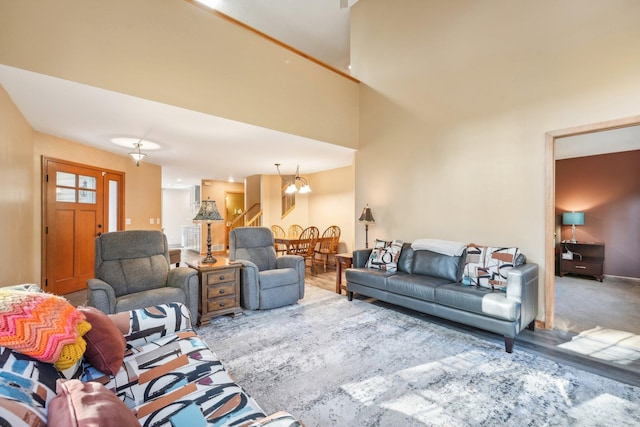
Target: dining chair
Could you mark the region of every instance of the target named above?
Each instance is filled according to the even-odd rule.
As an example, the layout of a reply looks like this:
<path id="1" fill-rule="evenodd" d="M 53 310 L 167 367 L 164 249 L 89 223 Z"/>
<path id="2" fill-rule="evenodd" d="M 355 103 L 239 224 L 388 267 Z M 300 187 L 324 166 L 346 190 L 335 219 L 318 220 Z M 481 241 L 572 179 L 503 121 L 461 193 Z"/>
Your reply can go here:
<path id="1" fill-rule="evenodd" d="M 315 274 L 315 267 L 313 261 L 315 250 L 319 236 L 319 229 L 313 225 L 303 230 L 297 240 L 292 243 L 290 253 L 304 257 L 305 265 L 307 260 L 311 260 L 311 265 L 310 265 L 312 274 Z"/>
<path id="2" fill-rule="evenodd" d="M 338 251 L 338 246 L 341 233 L 340 227 L 333 225 L 325 229 L 319 243 L 318 247 L 315 251 L 315 255 L 319 255 L 320 259 L 316 256 L 313 259 L 313 263 L 323 261 L 324 272 L 325 271 L 328 263 L 329 255 L 336 255 Z"/>
<path id="3" fill-rule="evenodd" d="M 286 238 L 287 236 L 285 230 L 281 226 L 277 225 L 271 225 L 271 229 L 274 239 L 281 238 Z M 282 255 L 287 253 L 287 245 L 283 243 L 275 243 L 275 248 L 276 254 L 280 254 Z"/>
<path id="4" fill-rule="evenodd" d="M 287 237 L 290 238 L 298 238 L 302 232 L 303 231 L 303 227 L 299 225 L 295 224 L 293 224 L 288 228 L 287 233 Z"/>

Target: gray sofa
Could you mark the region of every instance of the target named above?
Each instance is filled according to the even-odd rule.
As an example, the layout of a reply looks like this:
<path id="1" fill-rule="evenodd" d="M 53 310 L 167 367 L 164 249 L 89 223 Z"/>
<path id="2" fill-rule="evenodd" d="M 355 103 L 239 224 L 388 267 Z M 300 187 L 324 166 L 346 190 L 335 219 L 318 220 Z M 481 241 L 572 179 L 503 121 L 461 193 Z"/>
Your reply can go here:
<path id="1" fill-rule="evenodd" d="M 347 283 L 346 287 L 349 301 L 353 299 L 354 293 L 360 294 L 430 315 L 439 317 L 499 334 L 504 336 L 505 350 L 511 354 L 516 335 L 526 327 L 533 330 L 537 313 L 538 265 L 530 263 L 519 265 L 508 271 L 506 292 L 475 286 L 463 286 L 461 282 L 466 260 L 466 252 L 459 256 L 444 255 L 427 250 L 413 250 L 410 244 L 405 243 L 399 256 L 396 273 L 365 267 L 372 249 L 357 250 L 353 252 L 353 267 L 346 270 L 345 274 Z"/>

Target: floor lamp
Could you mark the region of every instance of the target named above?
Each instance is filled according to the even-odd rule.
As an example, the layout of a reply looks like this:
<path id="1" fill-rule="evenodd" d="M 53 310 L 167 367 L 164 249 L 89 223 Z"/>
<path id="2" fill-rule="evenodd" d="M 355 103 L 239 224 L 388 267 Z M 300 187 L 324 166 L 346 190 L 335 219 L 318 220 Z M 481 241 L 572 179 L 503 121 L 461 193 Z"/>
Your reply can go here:
<path id="1" fill-rule="evenodd" d="M 209 200 L 202 201 L 199 211 L 194 219 L 194 222 L 206 222 L 207 226 L 207 252 L 206 257 L 201 260 L 202 263 L 215 263 L 217 260 L 211 255 L 211 222 L 220 222 L 224 220 L 217 208 L 215 201 L 207 199 Z"/>
<path id="2" fill-rule="evenodd" d="M 365 208 L 364 208 L 360 217 L 359 220 L 360 223 L 365 225 L 365 248 L 368 248 L 368 230 L 369 224 L 374 224 L 375 220 L 370 209 L 367 204 Z"/>

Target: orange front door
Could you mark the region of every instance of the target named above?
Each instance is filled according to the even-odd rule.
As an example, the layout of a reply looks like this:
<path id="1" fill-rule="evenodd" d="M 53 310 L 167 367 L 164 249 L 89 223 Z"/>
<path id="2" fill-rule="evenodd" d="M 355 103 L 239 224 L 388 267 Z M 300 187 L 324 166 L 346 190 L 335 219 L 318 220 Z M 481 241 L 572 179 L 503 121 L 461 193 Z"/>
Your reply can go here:
<path id="1" fill-rule="evenodd" d="M 44 158 L 43 165 L 43 220 L 43 286 L 46 291 L 60 295 L 86 288 L 87 279 L 94 277 L 95 237 L 103 232 L 104 218 L 103 202 L 104 198 L 103 172 L 98 169 Z"/>

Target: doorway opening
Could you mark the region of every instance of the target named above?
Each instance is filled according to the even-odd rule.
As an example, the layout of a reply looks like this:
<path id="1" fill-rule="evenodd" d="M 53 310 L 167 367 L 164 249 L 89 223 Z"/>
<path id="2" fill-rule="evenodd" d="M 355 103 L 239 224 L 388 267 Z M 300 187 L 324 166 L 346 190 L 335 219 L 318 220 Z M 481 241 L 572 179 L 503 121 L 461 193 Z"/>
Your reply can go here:
<path id="1" fill-rule="evenodd" d="M 605 278 L 605 283 L 573 274 L 560 278 L 554 277 L 557 271 L 564 276 L 567 271 L 566 265 L 580 263 L 573 253 L 565 258 L 573 260 L 565 263 L 560 252 L 564 252 L 564 244 L 558 245 L 570 237 L 566 246 L 584 248 L 591 246 L 596 247 L 599 243 L 586 241 L 574 245 L 571 230 L 565 230 L 565 234 L 560 234 L 561 220 L 556 208 L 556 153 L 558 139 L 623 129 L 640 126 L 640 115 L 628 118 L 556 131 L 547 133 L 545 140 L 546 169 L 545 246 L 545 318 L 543 326 L 550 334 L 541 334 L 554 346 L 564 351 L 586 357 L 590 362 L 597 361 L 624 371 L 640 372 L 640 348 L 635 344 L 640 338 L 640 334 L 624 322 L 624 312 L 633 313 L 640 287 L 640 281 L 633 279 L 627 279 L 631 286 L 623 280 L 613 277 Z M 592 308 L 590 312 L 581 314 L 577 311 L 571 311 L 577 307 L 581 310 L 587 306 Z M 556 307 L 561 306 L 563 314 L 556 323 Z M 596 154 L 611 153 L 624 150 L 611 149 Z M 589 273 L 601 278 L 602 273 L 586 270 Z M 609 285 L 608 292 L 603 296 L 603 291 Z M 619 315 L 620 319 L 614 319 L 611 315 Z M 566 210 L 568 206 L 561 206 L 561 210 Z M 592 214 L 592 221 L 598 216 Z M 627 321 L 633 321 L 633 314 Z M 640 148 L 629 148 L 628 150 L 636 150 Z M 584 154 L 585 158 L 593 154 Z M 557 282 L 562 286 L 556 287 Z"/>

